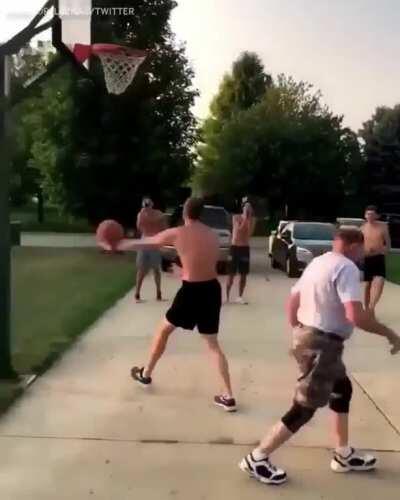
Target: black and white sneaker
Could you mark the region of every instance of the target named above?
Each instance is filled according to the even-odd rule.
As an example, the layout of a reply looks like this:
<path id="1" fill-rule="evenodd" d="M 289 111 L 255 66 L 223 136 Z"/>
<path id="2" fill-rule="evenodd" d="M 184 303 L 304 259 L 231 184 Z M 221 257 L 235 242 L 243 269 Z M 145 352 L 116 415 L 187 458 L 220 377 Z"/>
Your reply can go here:
<path id="1" fill-rule="evenodd" d="M 369 454 L 362 454 L 357 452 L 351 447 L 351 454 L 347 457 L 343 457 L 335 452 L 333 458 L 331 462 L 331 467 L 332 471 L 339 473 L 343 473 L 353 471 L 370 471 L 376 468 L 377 459 L 373 456 Z"/>
<path id="2" fill-rule="evenodd" d="M 152 378 L 150 377 L 145 377 L 144 374 L 144 367 L 141 368 L 137 367 L 133 367 L 131 370 L 131 375 L 133 379 L 144 385 L 148 385 L 152 383 Z"/>
<path id="3" fill-rule="evenodd" d="M 268 458 L 263 459 L 259 460 L 255 460 L 252 453 L 249 453 L 239 464 L 239 468 L 250 476 L 265 484 L 278 485 L 282 484 L 287 481 L 287 476 L 286 472 L 282 469 L 277 468 L 273 465 L 271 463 Z"/>
<path id="4" fill-rule="evenodd" d="M 230 412 L 236 412 L 237 410 L 236 403 L 235 399 L 231 398 L 226 398 L 228 397 L 221 395 L 219 395 L 214 397 L 214 404 L 218 406 L 223 408 L 225 411 Z"/>

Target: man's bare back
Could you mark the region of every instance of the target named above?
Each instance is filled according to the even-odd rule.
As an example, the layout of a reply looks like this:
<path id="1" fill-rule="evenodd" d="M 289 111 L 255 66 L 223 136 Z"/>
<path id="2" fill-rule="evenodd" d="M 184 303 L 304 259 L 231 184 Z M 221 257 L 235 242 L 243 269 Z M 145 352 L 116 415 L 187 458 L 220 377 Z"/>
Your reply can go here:
<path id="1" fill-rule="evenodd" d="M 195 282 L 208 281 L 217 278 L 217 263 L 219 255 L 219 244 L 217 236 L 209 227 L 198 221 L 193 221 L 182 226 L 170 229 L 163 232 L 156 236 L 157 240 L 163 245 L 171 245 L 175 247 L 182 265 L 182 278 L 184 281 Z"/>
<path id="2" fill-rule="evenodd" d="M 385 255 L 390 249 L 390 242 L 388 228 L 387 224 L 379 221 L 373 222 L 366 222 L 361 228 L 364 235 L 364 247 L 366 256 Z"/>

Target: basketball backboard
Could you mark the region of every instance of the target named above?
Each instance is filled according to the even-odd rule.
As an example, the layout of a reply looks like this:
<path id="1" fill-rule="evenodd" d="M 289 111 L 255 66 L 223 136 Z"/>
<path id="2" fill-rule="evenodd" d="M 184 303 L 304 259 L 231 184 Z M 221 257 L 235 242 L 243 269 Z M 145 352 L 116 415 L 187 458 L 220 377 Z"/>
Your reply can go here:
<path id="1" fill-rule="evenodd" d="M 62 25 L 62 42 L 67 46 L 72 49 L 75 44 L 91 45 L 91 16 L 92 0 L 58 0 L 58 10 Z"/>

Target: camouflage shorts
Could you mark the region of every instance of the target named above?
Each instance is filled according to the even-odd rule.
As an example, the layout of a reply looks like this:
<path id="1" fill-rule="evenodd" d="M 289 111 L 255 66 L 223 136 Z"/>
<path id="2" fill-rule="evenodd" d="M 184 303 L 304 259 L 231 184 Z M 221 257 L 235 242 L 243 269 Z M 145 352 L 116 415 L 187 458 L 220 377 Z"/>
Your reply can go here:
<path id="1" fill-rule="evenodd" d="M 293 335 L 293 344 L 292 353 L 298 363 L 300 370 L 300 376 L 297 383 L 295 397 L 295 401 L 304 406 L 315 408 L 319 408 L 325 406 L 328 402 L 332 392 L 335 382 L 346 377 L 346 369 L 342 360 L 343 348 L 343 342 L 311 327 L 302 326 L 295 329 Z"/>

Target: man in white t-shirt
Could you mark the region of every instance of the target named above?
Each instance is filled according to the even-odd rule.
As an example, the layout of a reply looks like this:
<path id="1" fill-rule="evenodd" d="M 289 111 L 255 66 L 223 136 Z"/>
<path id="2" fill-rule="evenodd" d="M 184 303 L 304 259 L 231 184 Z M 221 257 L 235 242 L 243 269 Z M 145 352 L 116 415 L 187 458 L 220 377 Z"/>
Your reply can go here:
<path id="1" fill-rule="evenodd" d="M 269 460 L 269 455 L 292 437 L 296 432 L 312 418 L 316 410 L 328 404 L 333 413 L 335 442 L 335 450 L 330 469 L 336 472 L 365 471 L 375 469 L 376 459 L 371 455 L 358 453 L 348 445 L 348 419 L 352 390 L 352 386 L 342 359 L 344 342 L 352 333 L 354 327 L 382 336 L 388 340 L 393 355 L 400 350 L 400 337 L 375 319 L 373 313 L 363 309 L 360 273 L 355 263 L 363 257 L 363 233 L 357 229 L 342 229 L 337 232 L 333 245 L 333 251 L 314 259 L 306 269 L 302 277 L 293 288 L 288 303 L 287 311 L 289 324 L 294 329 L 292 352 L 300 368 L 300 374 L 292 407 L 262 440 L 259 446 L 243 459 L 239 465 L 241 469 L 262 482 L 268 484 L 282 484 L 287 478 L 285 470 L 274 467 Z"/>

